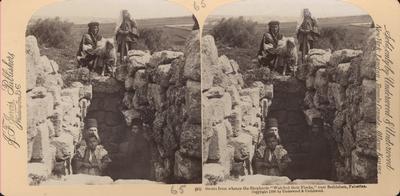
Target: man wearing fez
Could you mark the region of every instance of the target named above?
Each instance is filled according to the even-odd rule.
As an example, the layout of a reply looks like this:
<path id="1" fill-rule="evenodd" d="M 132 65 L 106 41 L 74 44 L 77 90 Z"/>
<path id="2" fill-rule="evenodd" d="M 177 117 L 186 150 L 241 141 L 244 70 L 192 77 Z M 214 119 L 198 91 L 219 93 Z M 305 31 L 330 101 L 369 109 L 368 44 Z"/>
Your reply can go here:
<path id="1" fill-rule="evenodd" d="M 98 129 L 97 120 L 93 118 L 89 118 L 91 119 L 87 119 L 85 124 L 85 128 L 82 133 L 80 137 L 79 141 L 85 141 L 84 139 L 87 135 L 92 134 L 96 136 L 99 142 L 101 142 L 98 132 Z"/>
<path id="2" fill-rule="evenodd" d="M 291 161 L 288 155 L 286 150 L 279 144 L 277 136 L 272 132 L 267 132 L 264 136 L 265 145 L 258 148 L 255 153 L 252 160 L 253 174 L 259 174 L 271 176 L 281 176 L 288 166 Z"/>
<path id="3" fill-rule="evenodd" d="M 149 140 L 143 127 L 143 123 L 141 119 L 133 119 L 131 129 L 127 134 L 126 141 L 122 142 L 119 147 L 119 151 L 112 156 L 113 162 L 111 166 L 110 170 L 113 174 L 112 178 L 119 179 L 150 179 L 151 177 L 151 147 L 149 143 Z"/>
<path id="4" fill-rule="evenodd" d="M 99 141 L 97 136 L 93 133 L 89 133 L 85 138 L 85 143 L 80 143 L 78 147 L 77 151 L 72 159 L 72 163 L 73 173 L 78 174 L 96 175 L 98 176 L 103 175 L 103 171 L 108 165 L 112 161 L 109 157 L 107 152 L 102 145 L 99 145 Z"/>
<path id="5" fill-rule="evenodd" d="M 99 23 L 97 22 L 90 22 L 88 25 L 88 32 L 83 35 L 81 40 L 77 54 L 77 59 L 79 66 L 84 67 L 88 67 L 89 70 L 92 70 L 95 60 L 97 56 L 95 50 L 97 46 L 97 42 L 101 40 L 103 38 L 102 37 L 99 33 Z"/>
<path id="6" fill-rule="evenodd" d="M 271 133 L 275 134 L 278 140 L 278 142 L 280 142 L 280 138 L 278 126 L 278 122 L 276 118 L 269 118 L 268 120 L 267 118 L 265 133 Z"/>
<path id="7" fill-rule="evenodd" d="M 275 64 L 277 63 L 278 57 L 278 51 L 277 49 L 279 40 L 282 40 L 283 36 L 280 32 L 280 25 L 279 21 L 272 21 L 268 23 L 268 25 L 269 31 L 264 34 L 261 42 L 258 54 L 258 60 L 261 66 L 266 66 L 272 70 L 275 70 Z"/>

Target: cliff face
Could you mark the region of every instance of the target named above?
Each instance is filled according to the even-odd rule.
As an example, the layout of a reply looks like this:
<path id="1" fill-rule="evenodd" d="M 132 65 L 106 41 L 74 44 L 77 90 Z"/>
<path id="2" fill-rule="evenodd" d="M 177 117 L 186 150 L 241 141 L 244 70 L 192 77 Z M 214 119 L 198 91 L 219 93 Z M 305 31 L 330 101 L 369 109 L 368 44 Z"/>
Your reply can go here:
<path id="1" fill-rule="evenodd" d="M 225 56 L 218 57 L 218 53 L 212 36 L 207 35 L 202 38 L 202 106 L 203 113 L 202 115 L 203 125 L 203 173 L 204 183 L 209 184 L 216 184 L 228 179 L 232 171 L 236 171 L 242 165 L 245 160 L 251 159 L 254 153 L 255 144 L 260 137 L 261 123 L 261 115 L 260 98 L 264 97 L 266 102 L 272 98 L 272 85 L 265 85 L 261 83 L 255 83 L 254 87 L 248 88 L 244 88 L 243 78 L 239 72 L 239 65 L 234 61 L 229 59 Z"/>
<path id="2" fill-rule="evenodd" d="M 66 171 L 60 169 L 64 163 L 63 160 L 74 152 L 74 144 L 78 141 L 80 133 L 83 127 L 83 119 L 85 115 L 92 96 L 92 85 L 75 81 L 65 85 L 61 75 L 58 71 L 58 65 L 54 61 L 50 60 L 45 56 L 40 56 L 36 38 L 30 35 L 26 39 L 27 84 L 27 99 L 28 127 L 27 131 L 28 151 L 28 175 L 30 180 L 30 184 L 37 184 L 46 179 L 51 175 L 62 175 Z"/>
<path id="3" fill-rule="evenodd" d="M 307 63 L 300 68 L 298 77 L 305 82 L 307 89 L 304 100 L 306 118 L 310 126 L 315 120 L 322 119 L 325 124 L 324 129 L 329 140 L 333 141 L 333 160 L 335 173 L 338 180 L 345 182 L 363 182 L 372 183 L 377 182 L 376 122 L 376 86 L 375 71 L 376 61 L 375 34 L 371 33 L 368 43 L 362 50 L 353 50 L 345 49 L 332 52 L 318 49 L 311 50 L 307 58 Z"/>
<path id="4" fill-rule="evenodd" d="M 100 76 L 95 73 L 91 73 L 85 67 L 67 71 L 62 76 L 54 70 L 57 65 L 46 57 L 40 57 L 36 39 L 32 37 L 27 37 L 27 53 L 28 81 L 36 81 L 36 85 L 28 84 L 28 157 L 32 184 L 37 184 L 55 175 L 55 167 L 57 156 L 73 154 L 75 145 L 83 128 L 85 118 L 97 118 L 101 143 L 111 156 L 126 150 L 126 134 L 131 131 L 132 120 L 139 117 L 144 123 L 145 142 L 149 145 L 150 149 L 136 149 L 150 155 L 151 169 L 146 175 L 146 179 L 162 182 L 201 183 L 201 137 L 200 54 L 199 31 L 193 31 L 186 44 L 185 52 L 163 51 L 151 54 L 146 51 L 129 51 L 130 61 L 127 65 L 119 65 L 115 77 Z M 119 178 L 124 171 L 118 171 L 110 168 L 107 172 L 112 178 Z M 125 176 L 125 178 L 135 178 L 135 176 Z"/>

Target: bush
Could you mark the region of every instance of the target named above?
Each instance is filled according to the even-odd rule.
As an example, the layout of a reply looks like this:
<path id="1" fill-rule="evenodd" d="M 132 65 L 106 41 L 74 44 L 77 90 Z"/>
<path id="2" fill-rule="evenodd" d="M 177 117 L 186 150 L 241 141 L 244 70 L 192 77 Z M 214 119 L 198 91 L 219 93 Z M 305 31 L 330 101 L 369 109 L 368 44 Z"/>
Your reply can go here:
<path id="1" fill-rule="evenodd" d="M 362 49 L 365 44 L 368 37 L 367 32 L 369 30 L 364 27 L 355 27 L 347 26 L 345 27 L 327 27 L 321 28 L 320 33 L 320 37 L 316 44 L 315 48 L 321 48 L 326 49 L 330 48 L 332 50 L 338 50 L 347 48 L 350 49 Z"/>
<path id="2" fill-rule="evenodd" d="M 257 45 L 258 42 L 256 34 L 257 34 L 256 29 L 257 22 L 249 20 L 245 20 L 242 16 L 237 18 L 232 18 L 226 19 L 224 18 L 219 21 L 218 24 L 213 27 L 210 32 L 214 37 L 216 41 L 224 44 L 231 47 L 235 47 L 248 48 L 252 46 Z"/>
<path id="3" fill-rule="evenodd" d="M 30 35 L 34 35 L 37 39 L 38 43 L 46 47 L 65 48 L 72 43 L 72 38 L 71 31 L 73 23 L 65 21 L 61 21 L 59 17 L 54 18 L 38 19 L 28 26 L 26 32 L 26 36 Z"/>
<path id="4" fill-rule="evenodd" d="M 163 50 L 168 49 L 169 45 L 168 37 L 161 28 L 144 28 L 139 30 L 140 35 L 139 39 L 138 48 L 141 49 L 144 45 L 146 49 L 150 50 L 152 53 L 154 52 Z"/>

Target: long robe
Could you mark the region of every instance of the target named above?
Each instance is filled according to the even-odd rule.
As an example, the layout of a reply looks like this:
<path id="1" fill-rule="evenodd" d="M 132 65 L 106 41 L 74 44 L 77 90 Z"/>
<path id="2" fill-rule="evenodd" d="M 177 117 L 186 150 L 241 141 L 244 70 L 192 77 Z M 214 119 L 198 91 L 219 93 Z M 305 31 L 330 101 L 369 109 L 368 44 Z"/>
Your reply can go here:
<path id="1" fill-rule="evenodd" d="M 120 25 L 119 28 L 116 33 L 116 38 L 118 47 L 117 52 L 121 52 L 122 51 L 126 52 L 134 48 L 134 46 L 136 43 L 139 36 L 139 31 L 138 33 L 137 25 L 135 21 L 130 19 L 124 19 Z"/>
<path id="2" fill-rule="evenodd" d="M 95 175 L 99 176 L 103 174 L 103 171 L 108 165 L 111 161 L 112 160 L 108 157 L 107 152 L 101 145 L 98 145 L 94 151 L 93 151 L 86 147 L 80 151 L 78 150 L 74 156 L 72 160 L 73 173 L 76 174 L 82 174 Z"/>
<path id="3" fill-rule="evenodd" d="M 279 33 L 279 32 L 275 34 L 271 32 L 266 32 L 263 36 L 258 53 L 259 59 L 259 63 L 263 66 L 268 66 L 272 71 L 272 69 L 276 69 L 276 65 L 275 65 L 279 57 L 278 53 L 277 55 L 272 52 L 277 48 L 278 44 L 278 41 L 282 39 L 283 35 Z"/>
<path id="4" fill-rule="evenodd" d="M 291 161 L 291 160 L 287 154 L 282 156 L 279 160 L 278 158 L 274 152 L 274 151 L 264 146 L 260 146 L 253 157 L 252 164 L 253 170 L 253 174 L 261 174 L 271 176 L 281 176 L 288 166 L 288 165 Z"/>
<path id="5" fill-rule="evenodd" d="M 95 54 L 95 50 L 97 46 L 97 42 L 101 40 L 102 36 L 98 34 L 94 35 L 90 33 L 86 33 L 82 36 L 77 53 L 77 58 L 79 66 L 88 67 L 90 70 L 93 66 L 94 60 L 96 59 L 97 55 Z"/>
<path id="6" fill-rule="evenodd" d="M 314 41 L 316 41 L 320 33 L 318 27 L 317 23 L 315 19 L 308 17 L 310 18 L 305 18 L 297 31 L 297 35 L 298 41 L 300 45 L 300 50 L 302 53 L 302 60 L 304 57 L 304 55 L 308 54 L 308 51 L 313 48 Z"/>

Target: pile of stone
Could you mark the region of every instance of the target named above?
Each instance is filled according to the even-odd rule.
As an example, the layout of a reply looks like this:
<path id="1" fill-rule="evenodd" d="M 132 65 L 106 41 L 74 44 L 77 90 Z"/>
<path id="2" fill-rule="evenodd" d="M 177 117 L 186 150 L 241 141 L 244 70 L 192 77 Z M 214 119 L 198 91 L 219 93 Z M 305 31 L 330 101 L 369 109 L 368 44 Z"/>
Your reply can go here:
<path id="1" fill-rule="evenodd" d="M 215 184 L 225 180 L 230 177 L 232 172 L 243 166 L 246 161 L 251 160 L 254 152 L 255 144 L 257 140 L 261 140 L 262 134 L 260 134 L 261 126 L 261 101 L 263 97 L 269 103 L 272 98 L 273 90 L 272 85 L 265 85 L 261 82 L 255 82 L 253 86 L 249 88 L 243 88 L 244 84 L 240 73 L 238 64 L 233 60 L 228 59 L 225 55 L 218 57 L 218 52 L 213 37 L 209 35 L 202 37 L 201 55 L 202 59 L 202 105 L 203 153 L 203 179 L 206 184 Z"/>
<path id="2" fill-rule="evenodd" d="M 74 151 L 74 143 L 78 141 L 83 124 L 82 120 L 86 114 L 86 110 L 89 105 L 92 94 L 92 90 L 91 85 L 84 85 L 79 82 L 72 82 L 68 85 L 64 84 L 61 74 L 58 71 L 58 67 L 57 63 L 40 54 L 36 38 L 33 36 L 27 36 L 26 41 L 27 86 L 27 109 L 28 117 L 27 121 L 28 127 L 27 132 L 28 158 L 28 175 L 30 184 L 38 184 L 52 175 L 60 175 L 68 173 L 68 168 L 63 160 L 68 160 L 72 155 Z"/>
<path id="3" fill-rule="evenodd" d="M 306 107 L 305 114 L 307 122 L 311 126 L 322 118 L 329 137 L 335 141 L 337 150 L 335 157 L 335 167 L 338 180 L 345 182 L 376 182 L 377 178 L 376 173 L 377 160 L 376 147 L 376 90 L 375 67 L 376 62 L 375 45 L 375 36 L 373 33 L 368 40 L 367 46 L 362 50 L 355 50 L 345 49 L 332 52 L 330 50 L 312 49 L 306 57 L 306 64 L 299 67 L 298 79 L 305 81 L 307 91 L 305 95 L 304 103 Z"/>

